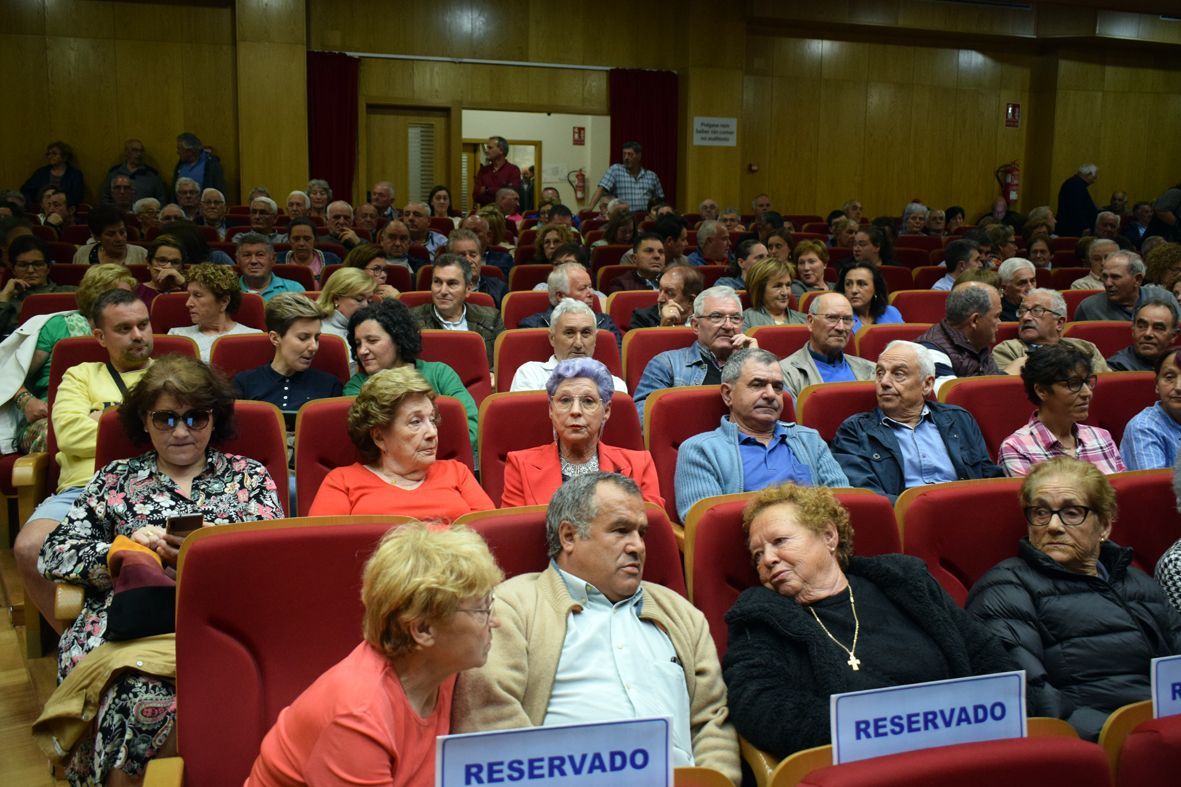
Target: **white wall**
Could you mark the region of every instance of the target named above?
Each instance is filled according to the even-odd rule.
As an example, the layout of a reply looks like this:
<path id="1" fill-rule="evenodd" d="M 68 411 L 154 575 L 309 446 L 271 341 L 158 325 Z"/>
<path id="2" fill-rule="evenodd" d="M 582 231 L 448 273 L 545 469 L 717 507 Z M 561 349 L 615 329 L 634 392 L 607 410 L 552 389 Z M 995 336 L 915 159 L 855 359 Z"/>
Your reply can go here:
<path id="1" fill-rule="evenodd" d="M 610 117 L 606 116 L 471 110 L 462 110 L 462 135 L 465 140 L 474 139 L 484 140 L 493 135 L 502 136 L 509 140 L 537 140 L 542 143 L 541 154 L 543 171 L 539 173 L 535 194 L 539 196 L 542 188 L 553 186 L 559 189 L 563 203 L 575 211 L 588 206 L 575 202 L 573 189 L 567 181 L 567 173 L 582 168 L 587 175 L 587 200 L 610 163 Z M 586 128 L 585 146 L 572 145 L 574 126 Z"/>

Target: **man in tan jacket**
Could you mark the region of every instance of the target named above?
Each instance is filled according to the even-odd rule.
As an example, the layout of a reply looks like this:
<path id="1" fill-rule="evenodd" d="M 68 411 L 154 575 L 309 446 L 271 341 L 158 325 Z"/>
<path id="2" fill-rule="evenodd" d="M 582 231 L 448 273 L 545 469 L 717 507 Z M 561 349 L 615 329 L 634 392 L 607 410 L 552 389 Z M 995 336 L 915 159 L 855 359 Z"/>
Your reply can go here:
<path id="1" fill-rule="evenodd" d="M 738 785 L 741 775 L 737 737 L 728 719 L 727 697 L 716 652 L 704 615 L 677 593 L 660 585 L 641 581 L 645 558 L 644 532 L 648 522 L 640 490 L 630 478 L 613 473 L 591 473 L 573 477 L 554 494 L 547 512 L 547 537 L 551 564 L 544 572 L 515 576 L 496 590 L 496 612 L 499 623 L 485 667 L 463 673 L 454 695 L 453 730 L 458 732 L 668 716 L 672 719 L 671 742 L 674 766 L 698 765 L 718 769 Z"/>
<path id="2" fill-rule="evenodd" d="M 811 334 L 809 341 L 799 350 L 780 361 L 784 376 L 786 389 L 796 398 L 807 386 L 829 382 L 866 381 L 874 379 L 875 367 L 873 362 L 845 353 L 853 337 L 853 311 L 848 299 L 841 293 L 826 293 L 812 299 L 806 321 Z"/>
<path id="3" fill-rule="evenodd" d="M 1062 334 L 1067 320 L 1067 308 L 1063 297 L 1056 290 L 1037 288 L 1029 291 L 1023 298 L 1016 312 L 1019 323 L 1018 338 L 1006 340 L 997 344 L 992 351 L 993 357 L 1000 371 L 1019 376 L 1031 349 L 1041 346 L 1061 343 L 1073 347 L 1090 356 L 1094 373 L 1110 371 L 1101 351 L 1092 342 L 1074 338 L 1063 338 Z"/>

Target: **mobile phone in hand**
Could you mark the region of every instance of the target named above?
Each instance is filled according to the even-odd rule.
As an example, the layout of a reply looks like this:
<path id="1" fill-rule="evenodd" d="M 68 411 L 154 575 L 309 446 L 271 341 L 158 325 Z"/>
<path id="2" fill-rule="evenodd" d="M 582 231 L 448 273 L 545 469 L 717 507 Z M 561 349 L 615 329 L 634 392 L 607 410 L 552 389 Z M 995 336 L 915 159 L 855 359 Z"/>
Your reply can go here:
<path id="1" fill-rule="evenodd" d="M 176 535 L 183 538 L 193 531 L 202 527 L 203 521 L 202 515 L 198 514 L 176 516 L 167 518 L 166 523 L 166 532 L 171 535 Z"/>

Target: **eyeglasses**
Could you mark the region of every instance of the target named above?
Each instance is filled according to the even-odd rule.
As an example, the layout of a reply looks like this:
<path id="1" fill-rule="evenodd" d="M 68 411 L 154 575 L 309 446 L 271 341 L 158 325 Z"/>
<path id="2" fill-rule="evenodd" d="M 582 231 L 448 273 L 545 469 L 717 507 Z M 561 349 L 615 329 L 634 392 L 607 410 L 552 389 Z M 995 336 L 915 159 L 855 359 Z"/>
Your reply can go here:
<path id="1" fill-rule="evenodd" d="M 482 626 L 487 626 L 490 622 L 495 599 L 490 599 L 486 607 L 472 608 L 459 608 L 458 611 L 472 615 L 475 620 Z"/>
<path id="2" fill-rule="evenodd" d="M 1024 515 L 1029 525 L 1033 527 L 1045 527 L 1049 525 L 1053 516 L 1057 515 L 1062 524 L 1068 527 L 1076 527 L 1081 525 L 1093 511 L 1090 507 L 1078 505 L 1069 505 L 1058 509 L 1053 509 L 1042 506 L 1033 506 L 1024 508 Z"/>
<path id="3" fill-rule="evenodd" d="M 1054 382 L 1063 384 L 1072 392 L 1076 393 L 1080 391 L 1084 384 L 1090 389 L 1094 390 L 1098 378 L 1093 374 L 1086 377 L 1072 377 L 1067 379 L 1057 380 Z"/>
<path id="4" fill-rule="evenodd" d="M 854 324 L 854 317 L 851 315 L 829 314 L 824 314 L 822 316 L 826 323 L 833 325 L 845 324 L 852 325 Z"/>
<path id="5" fill-rule="evenodd" d="M 13 263 L 13 268 L 21 268 L 33 270 L 36 270 L 48 267 L 48 263 L 44 260 L 27 260 L 23 261 L 19 260 Z"/>
<path id="6" fill-rule="evenodd" d="M 225 200 L 209 199 L 201 199 L 201 204 L 205 206 L 219 206 L 225 204 Z"/>
<path id="7" fill-rule="evenodd" d="M 592 413 L 598 410 L 602 403 L 600 399 L 590 397 L 590 396 L 577 397 L 571 396 L 564 396 L 550 399 L 555 408 L 563 412 L 567 412 L 573 409 L 576 402 L 583 412 Z"/>
<path id="8" fill-rule="evenodd" d="M 182 422 L 189 431 L 201 431 L 211 423 L 211 411 L 205 410 L 193 410 L 180 414 L 173 411 L 164 410 L 162 411 L 150 411 L 148 415 L 153 426 L 160 431 L 173 431 Z"/>
<path id="9" fill-rule="evenodd" d="M 1060 313 L 1041 306 L 1028 307 L 1019 306 L 1016 311 L 1016 315 L 1019 319 L 1027 314 L 1031 314 L 1036 318 L 1040 319 L 1048 313 L 1058 317 L 1064 316 Z"/>
<path id="10" fill-rule="evenodd" d="M 705 315 L 697 315 L 698 319 L 706 321 L 715 326 L 720 326 L 727 323 L 735 325 L 742 325 L 742 317 L 741 313 L 735 314 L 725 314 L 716 312 Z"/>

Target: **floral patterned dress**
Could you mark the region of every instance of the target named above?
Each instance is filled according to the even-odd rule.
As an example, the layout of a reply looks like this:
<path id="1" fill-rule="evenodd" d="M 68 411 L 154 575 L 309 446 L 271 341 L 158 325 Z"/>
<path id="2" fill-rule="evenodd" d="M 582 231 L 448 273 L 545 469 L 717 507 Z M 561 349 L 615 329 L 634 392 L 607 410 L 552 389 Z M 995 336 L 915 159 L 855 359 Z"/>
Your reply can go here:
<path id="1" fill-rule="evenodd" d="M 105 558 L 116 535 L 128 536 L 146 525 L 163 526 L 168 517 L 199 513 L 207 523 L 222 524 L 280 518 L 283 514 L 275 483 L 263 465 L 255 460 L 210 449 L 206 451 L 206 468 L 192 481 L 191 496 L 185 497 L 173 480 L 158 471 L 155 451 L 110 463 L 97 472 L 59 526 L 47 538 L 39 558 L 39 569 L 48 579 L 86 586 L 85 602 L 77 619 L 62 635 L 59 646 L 59 683 L 91 651 L 106 641 L 107 613 L 114 595 Z M 175 720 L 175 689 L 171 682 L 127 672 L 108 684 L 99 708 L 93 739 L 84 739 L 75 747 L 67 774 L 71 785 L 103 783 L 111 769 L 121 768 L 131 776 L 142 775 L 147 763 L 171 734 Z"/>

